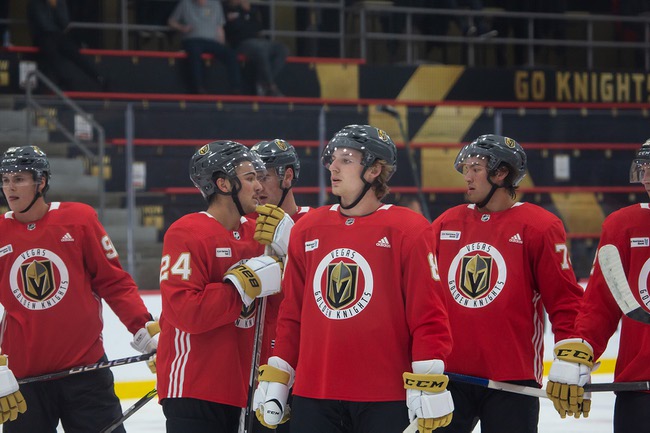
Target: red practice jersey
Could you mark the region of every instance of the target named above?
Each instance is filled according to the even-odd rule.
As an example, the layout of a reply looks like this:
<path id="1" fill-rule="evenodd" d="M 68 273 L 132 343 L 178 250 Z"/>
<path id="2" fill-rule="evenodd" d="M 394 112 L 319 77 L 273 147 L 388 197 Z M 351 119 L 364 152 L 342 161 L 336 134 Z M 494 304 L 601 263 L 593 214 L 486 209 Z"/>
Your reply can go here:
<path id="1" fill-rule="evenodd" d="M 275 354 L 297 369 L 293 393 L 304 397 L 353 401 L 397 401 L 405 399 L 402 374 L 411 370 L 411 361 L 439 359 L 444 361 L 451 348 L 448 319 L 439 281 L 435 281 L 431 226 L 422 216 L 404 207 L 384 205 L 370 215 L 359 217 L 348 217 L 341 214 L 338 205 L 313 210 L 298 221 L 292 231 L 283 284 L 285 298 L 281 305 L 278 320 Z"/>
<path id="2" fill-rule="evenodd" d="M 263 337 L 263 344 L 260 359 L 262 363 L 266 362 L 271 355 L 275 342 L 277 318 L 281 302 L 284 296 L 282 292 L 268 297 L 267 296 Z M 296 222 L 313 208 L 309 207 L 299 207 L 297 212 L 292 217 L 293 221 Z"/>
<path id="3" fill-rule="evenodd" d="M 482 214 L 472 205 L 462 205 L 449 209 L 431 224 L 437 240 L 437 255 L 441 281 L 446 285 L 447 303 L 454 345 L 447 364 L 447 371 L 500 381 L 517 380 L 535 380 L 541 384 L 543 374 L 544 306 L 549 315 L 556 341 L 570 337 L 573 333 L 574 321 L 583 292 L 576 280 L 566 247 L 566 234 L 560 219 L 540 207 L 527 203 L 517 203 L 506 211 Z"/>
<path id="4" fill-rule="evenodd" d="M 256 302 L 246 309 L 237 290 L 232 284 L 222 282 L 225 272 L 234 265 L 263 253 L 263 246 L 253 239 L 255 222 L 243 218 L 238 230 L 229 231 L 205 211 L 184 216 L 170 226 L 165 235 L 161 265 L 160 282 L 162 303 L 161 326 L 157 356 L 157 387 L 160 398 L 193 398 L 241 407 L 246 404 L 251 365 Z"/>
<path id="5" fill-rule="evenodd" d="M 18 378 L 39 375 L 97 362 L 104 353 L 101 334 L 103 327 L 101 298 L 105 300 L 131 333 L 137 332 L 151 317 L 138 293 L 136 285 L 130 275 L 119 265 L 118 254 L 92 208 L 84 204 L 52 202 L 44 217 L 35 222 L 24 224 L 14 219 L 13 212 L 6 213 L 0 220 L 0 302 L 5 308 L 1 341 L 2 353 L 9 355 L 11 369 Z"/>
<path id="6" fill-rule="evenodd" d="M 576 335 L 587 340 L 594 347 L 594 354 L 597 360 L 606 348 L 609 339 L 615 331 L 622 316 L 619 346 L 615 372 L 615 381 L 621 382 L 650 380 L 650 326 L 633 320 L 622 314 L 605 281 L 597 259 L 586 290 L 582 308 L 576 321 Z M 650 205 L 646 203 L 631 206 L 618 210 L 607 217 L 603 225 L 599 247 L 608 244 L 614 244 L 619 251 L 624 270 L 632 292 L 641 305 L 650 311 L 650 298 L 649 294 L 650 280 Z"/>

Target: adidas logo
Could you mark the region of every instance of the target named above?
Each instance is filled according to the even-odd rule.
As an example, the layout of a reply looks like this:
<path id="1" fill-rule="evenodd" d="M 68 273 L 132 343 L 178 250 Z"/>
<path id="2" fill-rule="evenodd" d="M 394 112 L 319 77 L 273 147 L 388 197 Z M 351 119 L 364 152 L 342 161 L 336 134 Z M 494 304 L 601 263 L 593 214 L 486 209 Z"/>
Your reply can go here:
<path id="1" fill-rule="evenodd" d="M 387 238 L 388 237 L 383 237 L 383 238 L 379 240 L 376 244 L 376 246 L 387 248 L 391 248 L 391 246 Z"/>
<path id="2" fill-rule="evenodd" d="M 520 236 L 518 232 L 517 234 L 513 235 L 509 240 L 509 242 L 521 244 L 523 244 L 522 238 Z"/>
<path id="3" fill-rule="evenodd" d="M 61 242 L 74 242 L 74 238 L 68 233 L 67 233 L 61 238 Z"/>

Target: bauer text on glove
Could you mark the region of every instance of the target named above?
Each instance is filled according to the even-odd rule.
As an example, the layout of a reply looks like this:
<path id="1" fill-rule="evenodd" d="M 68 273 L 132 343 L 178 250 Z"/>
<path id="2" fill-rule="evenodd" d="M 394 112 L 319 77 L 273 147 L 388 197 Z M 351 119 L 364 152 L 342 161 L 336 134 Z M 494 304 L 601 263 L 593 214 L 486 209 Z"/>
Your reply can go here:
<path id="1" fill-rule="evenodd" d="M 227 271 L 224 276 L 224 281 L 232 283 L 238 291 L 245 305 L 248 306 L 253 302 L 255 298 L 268 296 L 279 292 L 282 274 L 282 263 L 277 257 L 271 256 L 259 256 L 249 260 L 244 264 L 240 264 Z"/>

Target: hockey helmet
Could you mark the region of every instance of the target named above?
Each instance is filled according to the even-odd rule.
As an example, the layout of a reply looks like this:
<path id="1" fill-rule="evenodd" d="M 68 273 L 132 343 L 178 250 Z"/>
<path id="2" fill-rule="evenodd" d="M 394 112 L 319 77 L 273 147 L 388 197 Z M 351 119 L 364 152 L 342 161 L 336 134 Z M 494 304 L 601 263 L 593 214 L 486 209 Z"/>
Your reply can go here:
<path id="1" fill-rule="evenodd" d="M 491 134 L 482 135 L 462 148 L 456 158 L 454 165 L 455 169 L 461 173 L 464 171 L 462 166 L 467 159 L 474 157 L 486 159 L 488 172 L 493 173 L 503 163 L 507 164 L 514 172 L 512 186 L 516 187 L 526 175 L 527 163 L 527 157 L 522 147 L 514 139 L 503 136 Z"/>
<path id="2" fill-rule="evenodd" d="M 195 152 L 191 159 L 189 168 L 190 178 L 206 200 L 218 191 L 215 182 L 219 174 L 232 180 L 237 179 L 236 168 L 244 162 L 251 162 L 255 171 L 260 172 L 265 171 L 264 165 L 259 156 L 252 152 L 242 144 L 237 142 L 225 140 L 212 142 L 205 145 Z"/>
<path id="3" fill-rule="evenodd" d="M 636 153 L 631 165 L 630 172 L 630 183 L 640 183 L 643 181 L 645 170 L 650 169 L 650 139 L 648 139 L 641 147 Z"/>
<path id="4" fill-rule="evenodd" d="M 34 176 L 34 180 L 39 182 L 44 175 L 47 181 L 42 193 L 46 193 L 49 188 L 49 181 L 51 177 L 51 173 L 50 164 L 46 154 L 37 146 L 33 145 L 27 145 L 29 146 L 11 147 L 3 154 L 0 164 L 0 173 L 12 173 L 24 171 L 31 171 Z"/>
<path id="5" fill-rule="evenodd" d="M 392 176 L 397 169 L 397 151 L 396 146 L 392 140 L 385 131 L 368 125 L 348 125 L 335 134 L 324 149 L 321 158 L 321 163 L 328 168 L 332 161 L 332 155 L 337 148 L 348 148 L 357 150 L 362 153 L 362 165 L 367 168 L 373 165 L 376 160 L 384 160 L 392 169 L 388 178 Z"/>
<path id="6" fill-rule="evenodd" d="M 250 149 L 259 156 L 267 168 L 275 168 L 279 177 L 283 177 L 285 172 L 286 167 L 292 166 L 294 173 L 294 180 L 299 178 L 300 166 L 300 162 L 295 149 L 289 142 L 281 139 L 276 139 L 268 141 L 260 141 Z"/>

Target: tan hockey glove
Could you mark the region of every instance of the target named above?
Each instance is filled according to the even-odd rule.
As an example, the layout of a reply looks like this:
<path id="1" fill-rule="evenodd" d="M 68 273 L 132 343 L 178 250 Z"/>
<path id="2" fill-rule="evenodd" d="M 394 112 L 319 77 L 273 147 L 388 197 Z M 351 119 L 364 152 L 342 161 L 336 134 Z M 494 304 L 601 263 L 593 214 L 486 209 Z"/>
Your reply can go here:
<path id="1" fill-rule="evenodd" d="M 412 363 L 413 373 L 407 372 L 403 373 L 404 384 L 410 420 L 418 419 L 418 429 L 420 433 L 429 433 L 438 428 L 447 426 L 451 422 L 454 408 L 453 400 L 450 392 L 446 389 L 449 378 L 444 374 L 444 362 L 440 360 L 427 360 L 425 361 L 417 361 Z"/>
<path id="2" fill-rule="evenodd" d="M 255 208 L 258 215 L 254 239 L 264 245 L 269 245 L 278 256 L 285 257 L 287 253 L 290 233 L 294 223 L 293 219 L 279 207 L 274 205 L 267 204 Z"/>
<path id="3" fill-rule="evenodd" d="M 141 353 L 147 354 L 157 351 L 158 339 L 160 331 L 159 321 L 150 321 L 145 324 L 145 327 L 140 329 L 134 336 L 134 340 L 130 343 L 133 348 Z M 152 373 L 156 374 L 156 354 L 153 354 L 147 362 L 147 364 Z"/>
<path id="4" fill-rule="evenodd" d="M 265 297 L 280 292 L 280 286 L 282 275 L 283 266 L 282 262 L 278 257 L 272 256 L 260 256 L 249 260 L 244 264 L 240 264 L 227 271 L 224 276 L 224 281 L 232 283 L 237 289 L 245 305 L 248 306 L 258 297 Z"/>
<path id="5" fill-rule="evenodd" d="M 286 362 L 278 357 L 274 356 L 269 358 L 267 365 L 260 366 L 258 384 L 254 394 L 253 405 L 256 415 L 261 424 L 267 428 L 274 429 L 280 424 L 284 423 L 290 419 L 290 409 L 287 403 L 290 388 L 293 384 L 295 373 L 294 369 Z"/>
<path id="6" fill-rule="evenodd" d="M 594 359 L 593 350 L 590 344 L 584 340 L 577 338 L 561 340 L 554 347 L 554 360 L 550 369 L 546 391 L 554 406 L 563 419 L 567 414 L 579 418 L 581 414 L 586 418 L 589 414 L 591 402 L 589 393 L 585 394 L 584 385 L 590 382 Z"/>
<path id="7" fill-rule="evenodd" d="M 19 386 L 13 373 L 8 367 L 8 358 L 4 355 L 0 355 L 0 425 L 8 421 L 12 421 L 17 418 L 19 413 L 23 413 L 27 410 L 27 405 L 19 389 Z"/>

